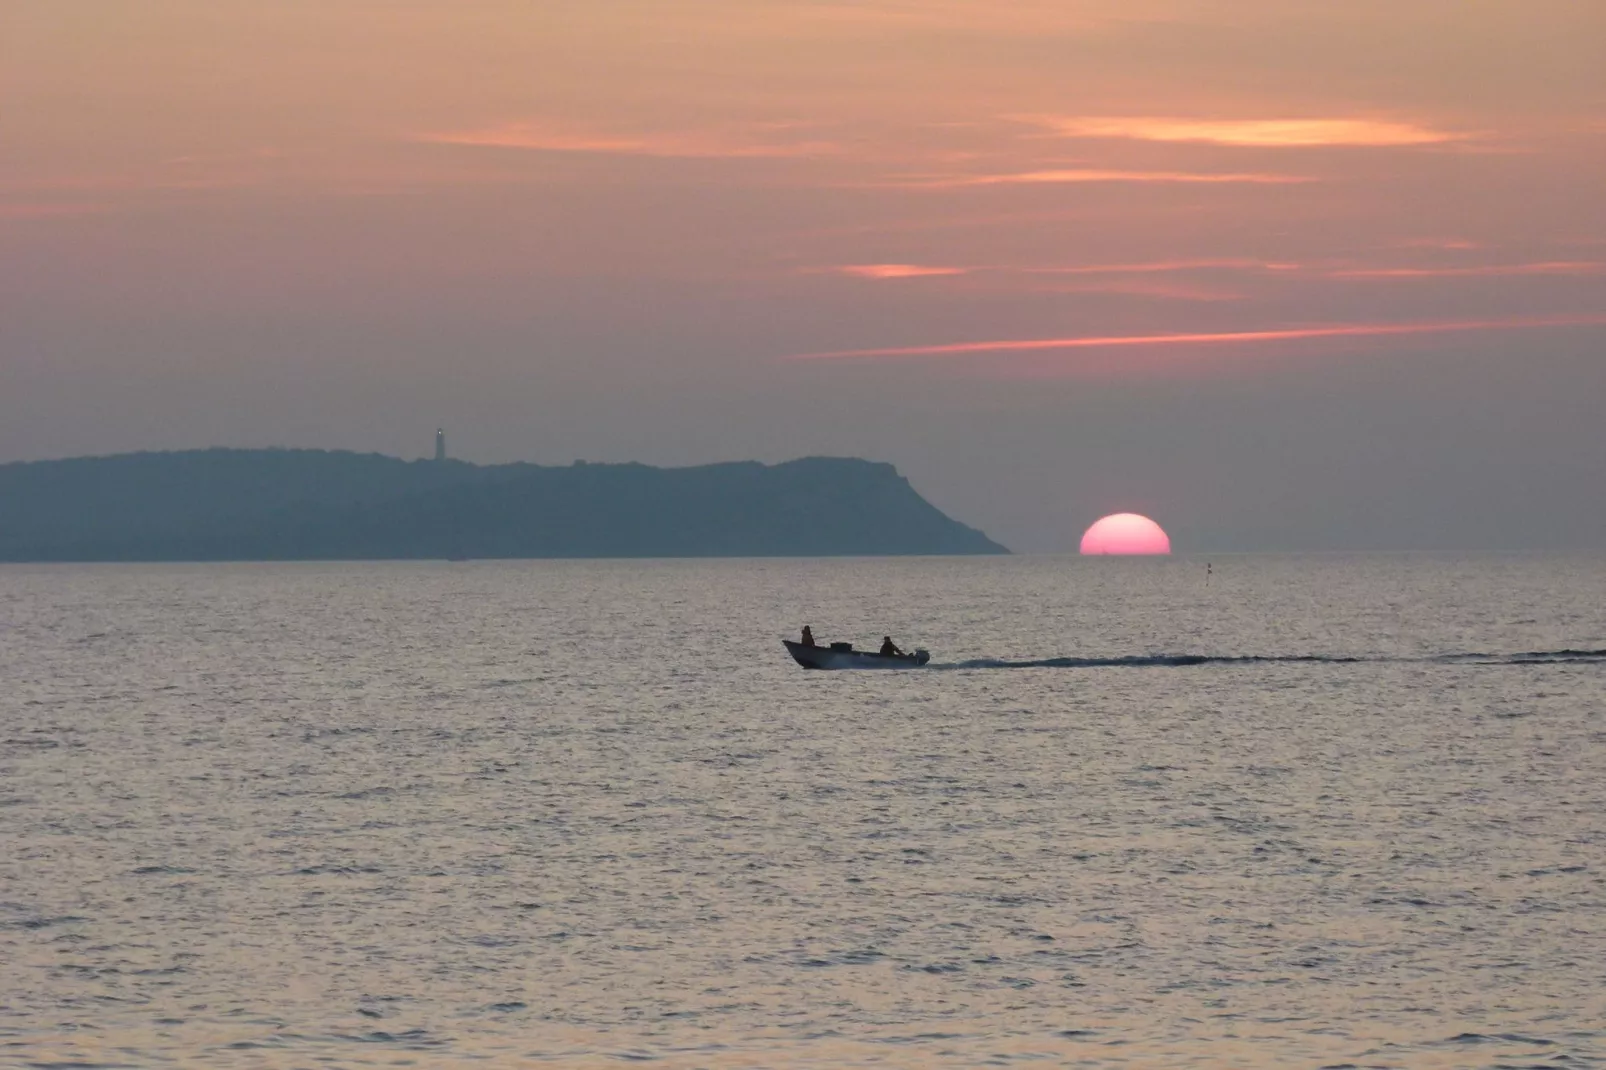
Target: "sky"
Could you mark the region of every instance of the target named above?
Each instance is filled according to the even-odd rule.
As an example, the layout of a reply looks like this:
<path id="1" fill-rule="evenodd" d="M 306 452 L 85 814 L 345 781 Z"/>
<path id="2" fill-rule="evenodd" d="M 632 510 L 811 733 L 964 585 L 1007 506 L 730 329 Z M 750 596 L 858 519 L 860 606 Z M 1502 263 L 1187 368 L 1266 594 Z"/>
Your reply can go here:
<path id="1" fill-rule="evenodd" d="M 217 445 L 323 447 L 427 457 L 442 424 L 453 456 L 479 461 L 696 463 L 830 454 L 891 461 L 936 505 L 1020 551 L 1071 551 L 1099 515 L 1132 510 L 1158 519 L 1178 551 L 1606 548 L 1606 3 L 1592 0 L 489 0 L 6 0 L 0 7 L 0 461 Z"/>

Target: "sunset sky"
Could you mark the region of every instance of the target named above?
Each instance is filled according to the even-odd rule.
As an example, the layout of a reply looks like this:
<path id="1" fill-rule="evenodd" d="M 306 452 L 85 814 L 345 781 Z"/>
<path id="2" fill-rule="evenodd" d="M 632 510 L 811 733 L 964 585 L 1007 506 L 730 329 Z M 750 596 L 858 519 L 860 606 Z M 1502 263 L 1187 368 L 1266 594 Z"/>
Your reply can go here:
<path id="1" fill-rule="evenodd" d="M 1093 519 L 1128 509 L 1160 520 L 1177 550 L 1606 547 L 1606 4 L 1593 0 L 459 0 L 8 0 L 0 6 L 0 461 L 212 445 L 316 446 L 426 456 L 442 423 L 454 455 L 473 460 L 697 462 L 837 453 L 892 461 L 937 505 L 1019 550 L 1071 550 Z"/>

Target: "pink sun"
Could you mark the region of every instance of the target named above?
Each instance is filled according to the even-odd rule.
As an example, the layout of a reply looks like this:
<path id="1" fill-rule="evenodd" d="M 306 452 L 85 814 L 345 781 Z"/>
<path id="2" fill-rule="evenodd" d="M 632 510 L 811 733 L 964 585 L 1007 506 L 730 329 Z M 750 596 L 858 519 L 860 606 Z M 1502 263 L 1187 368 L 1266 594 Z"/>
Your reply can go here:
<path id="1" fill-rule="evenodd" d="M 1089 527 L 1081 541 L 1080 550 L 1083 555 L 1168 555 L 1171 551 L 1169 536 L 1159 525 L 1147 517 L 1130 513 L 1121 513 L 1104 517 Z"/>

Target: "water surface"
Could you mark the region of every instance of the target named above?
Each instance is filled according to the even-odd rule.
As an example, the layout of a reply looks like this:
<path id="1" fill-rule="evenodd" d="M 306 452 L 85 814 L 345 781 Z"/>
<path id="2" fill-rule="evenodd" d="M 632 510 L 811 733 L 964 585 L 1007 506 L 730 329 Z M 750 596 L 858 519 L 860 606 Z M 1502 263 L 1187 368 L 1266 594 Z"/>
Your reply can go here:
<path id="1" fill-rule="evenodd" d="M 189 1067 L 657 1065 L 668 1067 L 1011 1066 L 1591 1066 L 1606 1057 L 1606 558 L 1219 557 L 1207 582 L 1203 560 L 990 559 L 0 567 L 0 1066 Z M 912 672 L 806 673 L 786 661 L 778 640 L 806 622 L 822 637 L 928 646 L 935 666 Z"/>

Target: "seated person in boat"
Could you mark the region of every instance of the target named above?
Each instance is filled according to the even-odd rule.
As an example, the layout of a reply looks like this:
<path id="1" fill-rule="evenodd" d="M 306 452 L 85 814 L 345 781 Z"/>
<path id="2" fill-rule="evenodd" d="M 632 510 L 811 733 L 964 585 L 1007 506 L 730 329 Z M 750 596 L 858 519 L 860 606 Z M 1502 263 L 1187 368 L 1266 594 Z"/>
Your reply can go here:
<path id="1" fill-rule="evenodd" d="M 805 647 L 813 647 L 816 645 L 812 631 L 810 626 L 805 625 L 802 629 L 800 644 Z"/>
<path id="2" fill-rule="evenodd" d="M 888 657 L 893 656 L 900 656 L 904 653 L 891 641 L 890 636 L 884 636 L 882 645 L 879 651 L 880 656 Z"/>

